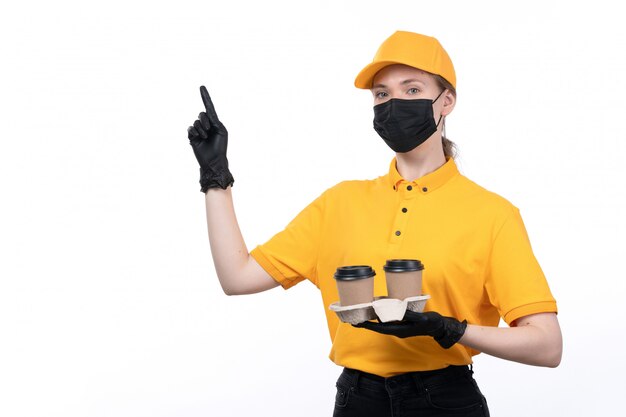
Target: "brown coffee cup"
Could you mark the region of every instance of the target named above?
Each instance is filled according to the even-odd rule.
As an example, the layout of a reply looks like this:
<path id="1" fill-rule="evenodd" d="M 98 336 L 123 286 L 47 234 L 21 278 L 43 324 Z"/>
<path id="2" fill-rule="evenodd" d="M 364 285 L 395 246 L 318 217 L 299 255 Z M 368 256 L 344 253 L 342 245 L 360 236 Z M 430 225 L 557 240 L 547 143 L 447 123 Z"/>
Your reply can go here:
<path id="1" fill-rule="evenodd" d="M 410 297 L 418 296 L 422 295 L 422 273 L 424 266 L 419 260 L 407 259 L 393 259 L 387 261 L 383 268 L 385 272 L 388 293 L 388 297 L 401 300 Z"/>
<path id="2" fill-rule="evenodd" d="M 334 275 L 339 293 L 340 301 L 340 306 L 347 306 L 372 302 L 374 298 L 374 280 L 375 272 L 370 266 L 362 265 L 346 266 L 338 267 Z"/>

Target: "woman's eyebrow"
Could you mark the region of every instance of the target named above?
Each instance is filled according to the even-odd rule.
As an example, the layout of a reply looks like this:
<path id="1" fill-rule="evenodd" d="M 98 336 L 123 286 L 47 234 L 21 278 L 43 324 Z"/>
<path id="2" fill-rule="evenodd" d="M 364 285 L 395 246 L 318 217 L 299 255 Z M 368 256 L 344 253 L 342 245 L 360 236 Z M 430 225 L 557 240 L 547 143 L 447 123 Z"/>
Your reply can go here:
<path id="1" fill-rule="evenodd" d="M 401 85 L 404 85 L 416 82 L 417 83 L 419 83 L 424 85 L 426 84 L 422 81 L 418 79 L 408 79 L 401 82 Z"/>
<path id="2" fill-rule="evenodd" d="M 418 79 L 407 79 L 405 80 L 404 80 L 399 84 L 404 85 L 405 85 L 413 83 L 419 83 L 423 85 L 426 83 Z M 375 85 L 374 86 L 373 84 L 372 89 L 381 88 L 386 88 L 388 87 L 384 84 L 380 83 Z"/>

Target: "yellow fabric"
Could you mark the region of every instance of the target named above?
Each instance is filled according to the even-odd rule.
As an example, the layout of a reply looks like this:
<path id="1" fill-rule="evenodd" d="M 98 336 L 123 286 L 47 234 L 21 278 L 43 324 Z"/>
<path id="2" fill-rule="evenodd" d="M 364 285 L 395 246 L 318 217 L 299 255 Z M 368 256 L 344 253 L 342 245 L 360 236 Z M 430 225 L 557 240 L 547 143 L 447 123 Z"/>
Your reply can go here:
<path id="1" fill-rule="evenodd" d="M 433 311 L 478 325 L 497 326 L 501 316 L 509 324 L 520 317 L 536 313 L 557 311 L 556 304 L 542 271 L 534 255 L 518 209 L 505 199 L 484 189 L 460 174 L 453 159 L 428 175 L 411 182 L 404 180 L 397 171 L 394 157 L 390 165 L 389 173 L 372 180 L 358 180 L 342 182 L 324 192 L 293 219 L 285 229 L 250 253 L 270 275 L 286 289 L 308 278 L 320 289 L 332 343 L 330 359 L 337 364 L 386 377 L 412 371 L 439 369 L 449 365 L 469 364 L 478 352 L 458 344 L 447 350 L 443 349 L 431 337 L 416 337 L 404 339 L 383 335 L 342 323 L 328 307 L 339 299 L 333 275 L 337 267 L 348 265 L 371 265 L 377 272 L 374 282 L 376 296 L 387 295 L 383 266 L 387 259 L 400 258 L 419 259 L 424 263 L 423 280 L 424 293 L 432 297 L 426 304 L 426 311 Z"/>
<path id="2" fill-rule="evenodd" d="M 372 61 L 360 71 L 355 80 L 354 84 L 357 88 L 372 89 L 372 81 L 376 73 L 385 67 L 394 64 L 403 64 L 442 76 L 456 89 L 456 75 L 451 59 L 438 40 L 433 37 L 405 31 L 397 31 L 382 43 Z"/>

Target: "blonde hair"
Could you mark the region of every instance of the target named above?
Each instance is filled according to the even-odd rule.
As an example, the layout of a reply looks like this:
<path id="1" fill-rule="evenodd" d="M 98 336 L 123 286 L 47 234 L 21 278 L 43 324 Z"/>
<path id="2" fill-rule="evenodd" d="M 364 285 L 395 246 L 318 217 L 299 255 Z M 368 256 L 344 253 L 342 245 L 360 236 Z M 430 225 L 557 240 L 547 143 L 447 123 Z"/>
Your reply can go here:
<path id="1" fill-rule="evenodd" d="M 454 158 L 457 154 L 457 145 L 445 136 L 445 116 L 443 122 L 442 147 L 443 145 L 444 155 L 447 157 Z M 441 76 L 436 74 L 432 74 L 442 91 L 448 89 L 456 99 L 456 90 L 446 79 Z"/>

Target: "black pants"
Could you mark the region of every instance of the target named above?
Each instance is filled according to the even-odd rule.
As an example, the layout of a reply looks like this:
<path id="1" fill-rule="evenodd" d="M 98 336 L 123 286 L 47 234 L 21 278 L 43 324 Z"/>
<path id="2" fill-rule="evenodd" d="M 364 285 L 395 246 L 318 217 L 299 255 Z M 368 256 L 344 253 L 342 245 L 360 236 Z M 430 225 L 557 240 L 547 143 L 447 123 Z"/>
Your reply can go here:
<path id="1" fill-rule="evenodd" d="M 436 417 L 445 416 L 488 417 L 489 413 L 485 398 L 480 391 L 473 377 L 473 372 L 469 366 L 450 366 L 441 370 L 407 373 L 387 378 L 347 368 L 344 369 L 337 382 L 337 390 L 333 417 L 393 417 L 420 416 Z"/>

